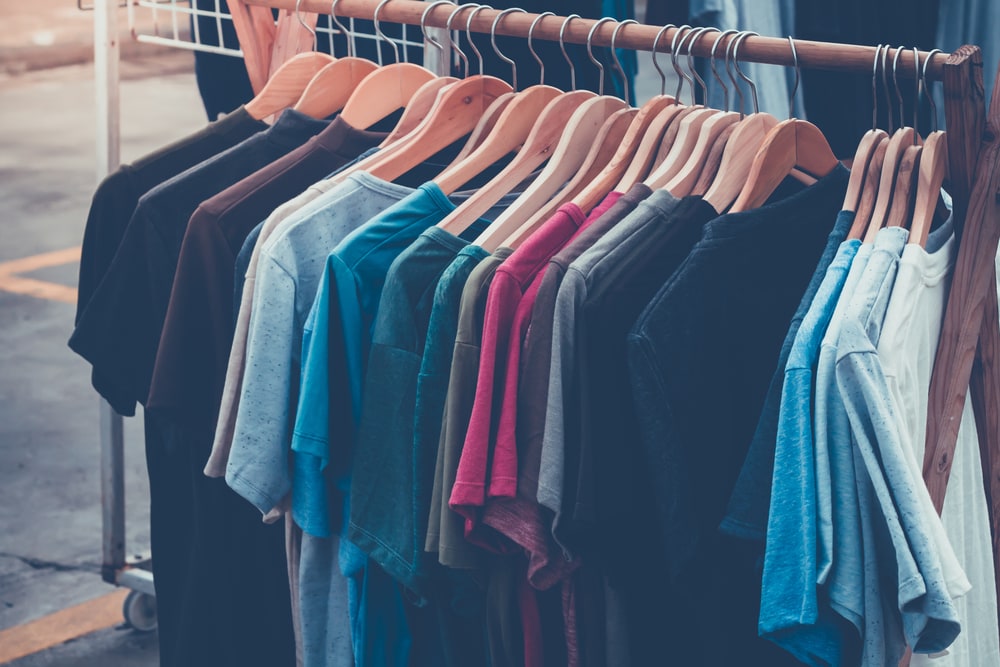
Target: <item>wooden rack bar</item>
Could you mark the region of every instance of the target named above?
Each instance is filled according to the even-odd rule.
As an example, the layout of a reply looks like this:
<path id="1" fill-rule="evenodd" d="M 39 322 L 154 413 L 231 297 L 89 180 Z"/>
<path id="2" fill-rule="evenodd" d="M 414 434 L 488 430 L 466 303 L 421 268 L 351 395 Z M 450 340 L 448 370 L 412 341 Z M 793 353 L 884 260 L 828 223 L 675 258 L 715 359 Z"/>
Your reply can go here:
<path id="1" fill-rule="evenodd" d="M 864 72 L 871 74 L 876 47 L 794 40 L 800 68 Z M 788 41 L 782 38 L 752 36 L 746 39 L 739 47 L 739 60 L 792 67 L 794 63 Z M 428 3 L 415 0 L 390 0 L 379 13 L 379 21 L 419 25 Z M 621 29 L 616 39 L 616 47 L 650 52 L 661 27 L 630 23 Z M 496 34 L 525 38 L 537 14 L 510 12 L 497 25 Z M 338 16 L 371 20 L 376 3 L 371 0 L 341 0 L 337 4 Z M 558 16 L 549 16 L 540 20 L 532 34 L 533 39 L 557 41 L 565 19 Z M 585 44 L 595 20 L 572 19 L 564 32 L 564 42 Z M 489 33 L 499 10 L 486 9 L 476 14 L 470 27 L 474 32 Z M 439 6 L 429 11 L 425 24 L 429 27 L 446 27 L 446 21 L 455 7 Z M 242 4 L 294 11 L 296 7 L 296 0 L 243 0 Z M 592 45 L 609 47 L 616 23 L 605 22 L 594 32 Z M 900 78 L 912 78 L 914 74 L 914 53 L 910 48 L 900 55 L 897 71 Z M 329 15 L 331 7 L 329 0 L 301 0 L 299 11 Z M 941 81 L 946 54 L 935 56 L 927 69 L 928 79 Z M 709 57 L 714 39 L 706 37 L 696 40 L 693 50 L 695 56 Z M 676 28 L 670 28 L 660 37 L 657 53 L 668 53 Z M 453 19 L 452 27 L 464 27 L 468 15 L 464 12 Z M 921 64 L 927 58 L 927 52 L 920 52 Z M 469 4 L 470 11 L 478 5 Z M 890 62 L 895 51 L 890 52 Z"/>

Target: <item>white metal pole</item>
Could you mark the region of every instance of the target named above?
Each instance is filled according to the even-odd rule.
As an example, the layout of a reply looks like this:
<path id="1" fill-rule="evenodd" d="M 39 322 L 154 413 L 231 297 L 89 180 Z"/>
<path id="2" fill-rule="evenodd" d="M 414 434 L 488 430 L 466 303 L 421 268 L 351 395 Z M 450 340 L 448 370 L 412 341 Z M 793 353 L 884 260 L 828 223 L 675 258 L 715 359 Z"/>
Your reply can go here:
<path id="1" fill-rule="evenodd" d="M 96 174 L 98 182 L 118 168 L 120 161 L 119 37 L 117 0 L 94 0 L 94 65 L 96 108 Z M 124 442 L 122 418 L 104 401 L 100 400 L 102 524 L 102 577 L 110 583 L 115 583 L 117 571 L 125 565 Z"/>

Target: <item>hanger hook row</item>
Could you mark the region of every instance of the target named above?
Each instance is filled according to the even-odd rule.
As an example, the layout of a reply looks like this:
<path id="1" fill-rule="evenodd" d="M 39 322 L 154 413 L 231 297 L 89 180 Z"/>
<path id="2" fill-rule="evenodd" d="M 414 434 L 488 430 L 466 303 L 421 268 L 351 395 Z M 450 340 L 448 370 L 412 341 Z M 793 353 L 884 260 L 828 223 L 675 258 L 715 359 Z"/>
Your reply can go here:
<path id="1" fill-rule="evenodd" d="M 698 73 L 694 63 L 694 57 L 693 52 L 696 42 L 704 35 L 709 32 L 714 31 L 720 32 L 719 29 L 712 27 L 699 27 L 692 33 L 687 49 L 687 62 L 688 68 L 694 78 L 702 90 L 704 103 L 708 105 L 708 89 L 706 84 L 702 77 Z M 696 103 L 694 96 L 691 103 Z"/>
<path id="2" fill-rule="evenodd" d="M 586 45 L 587 54 L 592 63 L 599 69 L 599 89 L 598 94 L 604 96 L 604 87 L 605 69 L 603 65 L 594 55 L 592 49 L 592 38 L 595 33 L 604 22 L 615 22 L 616 19 L 609 17 L 602 17 L 595 22 L 588 33 Z"/>
<path id="3" fill-rule="evenodd" d="M 565 31 L 570 21 L 574 19 L 579 19 L 582 17 L 578 14 L 570 14 L 565 19 L 560 28 L 559 35 L 559 43 L 560 49 L 565 60 L 568 64 L 570 69 L 571 91 L 576 91 L 576 72 L 575 67 L 566 49 L 564 38 Z"/>
<path id="4" fill-rule="evenodd" d="M 556 16 L 552 11 L 545 11 L 537 16 L 530 25 L 527 37 L 527 46 L 532 56 L 540 68 L 539 85 L 544 85 L 545 75 L 545 69 L 544 62 L 535 51 L 533 43 L 533 33 L 538 23 L 546 16 Z"/>
<path id="5" fill-rule="evenodd" d="M 472 7 L 472 4 L 460 4 L 455 7 L 446 20 L 446 30 L 452 50 L 458 57 L 462 64 L 463 78 L 469 77 L 469 60 L 458 42 L 461 40 L 454 38 L 452 23 L 456 16 L 465 9 Z"/>
<path id="6" fill-rule="evenodd" d="M 517 71 L 516 62 L 501 52 L 498 48 L 496 41 L 496 29 L 503 17 L 512 12 L 516 12 L 527 13 L 526 10 L 516 7 L 512 7 L 503 10 L 497 14 L 492 24 L 490 34 L 490 39 L 492 47 L 498 57 L 502 60 L 510 65 L 512 69 L 512 87 L 514 91 L 518 91 L 517 80 Z"/>

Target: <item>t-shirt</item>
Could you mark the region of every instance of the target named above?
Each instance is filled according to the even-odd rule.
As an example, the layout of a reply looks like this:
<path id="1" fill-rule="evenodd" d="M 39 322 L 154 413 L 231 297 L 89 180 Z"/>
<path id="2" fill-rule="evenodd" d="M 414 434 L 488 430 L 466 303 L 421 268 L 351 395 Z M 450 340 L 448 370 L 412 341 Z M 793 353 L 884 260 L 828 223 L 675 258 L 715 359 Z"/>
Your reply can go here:
<path id="1" fill-rule="evenodd" d="M 952 598 L 967 593 L 970 586 L 947 539 L 913 459 L 908 460 L 900 445 L 891 397 L 876 349 L 900 257 L 909 233 L 905 228 L 891 227 L 880 231 L 871 258 L 846 310 L 837 348 L 836 375 L 838 385 L 850 422 L 852 439 L 863 461 L 893 545 L 896 560 L 897 582 L 896 596 L 906 640 L 916 653 L 935 653 L 950 645 L 961 629 Z M 905 647 L 891 643 L 896 637 L 886 637 L 883 652 L 894 665 L 902 655 Z M 877 628 L 866 613 L 865 653 Z M 878 553 L 879 558 L 888 558 L 890 554 Z"/>
<path id="2" fill-rule="evenodd" d="M 878 345 L 878 354 L 890 392 L 903 452 L 916 468 L 918 477 L 926 443 L 927 397 L 957 250 L 956 240 L 950 224 L 930 233 L 926 249 L 911 243 L 904 248 Z M 975 667 L 979 665 L 1000 664 L 1000 648 L 994 638 L 998 635 L 994 569 L 988 514 L 977 431 L 971 401 L 967 401 L 961 423 L 941 519 L 948 537 L 972 586 L 969 593 L 954 600 L 962 630 L 944 656 L 914 655 L 910 664 L 925 666 L 939 665 Z"/>
<path id="3" fill-rule="evenodd" d="M 155 409 L 187 422 L 210 428 L 216 423 L 232 343 L 231 316 L 227 309 L 234 290 L 232 279 L 236 256 L 250 231 L 265 216 L 323 176 L 349 162 L 384 139 L 386 134 L 355 129 L 337 117 L 325 129 L 301 146 L 203 202 L 191 217 L 183 240 L 146 409 Z"/>
<path id="4" fill-rule="evenodd" d="M 473 525 L 479 521 L 480 508 L 485 504 L 488 485 L 490 494 L 500 497 L 511 497 L 516 493 L 517 472 L 516 449 L 494 448 L 504 384 L 512 322 L 519 302 L 533 277 L 584 222 L 586 216 L 578 207 L 571 203 L 564 205 L 501 264 L 494 276 L 487 299 L 475 396 L 457 473 L 449 502 L 451 508 L 466 517 L 466 531 L 471 532 Z"/>
<path id="5" fill-rule="evenodd" d="M 508 248 L 500 248 L 491 255 L 480 262 L 470 274 L 462 291 L 458 314 L 458 321 L 437 455 L 437 460 L 425 549 L 430 552 L 437 552 L 440 563 L 449 567 L 463 569 L 477 569 L 483 566 L 483 551 L 465 540 L 464 518 L 450 509 L 449 502 L 473 405 L 475 386 L 477 378 L 484 317 L 489 288 L 496 270 L 512 251 Z"/>
<path id="6" fill-rule="evenodd" d="M 75 322 L 79 322 L 82 313 L 111 263 L 140 197 L 153 188 L 183 171 L 228 149 L 267 127 L 265 123 L 252 118 L 242 106 L 194 133 L 143 157 L 131 164 L 124 165 L 104 179 L 95 192 L 84 232 L 79 274 L 77 308 Z"/>
<path id="7" fill-rule="evenodd" d="M 815 459 L 813 450 L 812 411 L 813 368 L 818 361 L 820 345 L 839 298 L 851 264 L 861 244 L 860 240 L 846 240 L 841 244 L 797 330 L 785 367 L 773 463 L 773 478 L 762 582 L 762 593 L 759 632 L 806 664 L 845 664 L 840 651 L 847 638 L 840 636 L 841 626 L 830 608 L 822 604 L 818 590 Z M 854 218 L 850 212 L 841 212 L 840 220 Z"/>
<path id="8" fill-rule="evenodd" d="M 685 664 L 788 664 L 792 658 L 756 635 L 760 587 L 756 550 L 717 531 L 759 415 L 787 328 L 824 251 L 847 187 L 848 171 L 839 166 L 812 186 L 755 210 L 725 215 L 709 223 L 698 243 L 636 321 L 627 339 L 629 376 L 639 424 L 641 457 L 645 465 L 639 473 L 651 486 L 655 500 L 653 529 L 660 538 L 672 609 L 659 612 L 671 617 L 656 640 L 676 648 L 676 660 Z"/>
<path id="9" fill-rule="evenodd" d="M 134 415 L 136 402 L 146 403 L 157 350 L 183 239 L 191 215 L 201 202 L 296 148 L 325 127 L 327 122 L 312 119 L 293 110 L 286 110 L 270 128 L 179 174 L 143 195 L 126 229 L 120 248 L 99 287 L 94 293 L 69 341 L 70 347 L 95 366 L 95 388 L 121 415 Z"/>
<path id="10" fill-rule="evenodd" d="M 764 405 L 745 460 L 721 525 L 719 529 L 730 535 L 760 542 L 764 541 L 768 525 L 768 514 L 774 466 L 774 452 L 778 434 L 778 422 L 786 365 L 799 328 L 839 247 L 849 232 L 854 217 L 852 212 L 841 211 L 828 239 L 827 246 L 786 334 Z"/>
<path id="11" fill-rule="evenodd" d="M 346 237 L 328 255 L 302 337 L 302 379 L 292 441 L 295 476 L 292 512 L 304 531 L 318 536 L 339 531 L 349 516 L 350 464 L 361 414 L 362 385 L 369 355 L 373 327 L 389 265 L 424 231 L 446 217 L 456 206 L 430 181 Z M 348 594 L 356 665 L 404 664 L 411 658 L 418 663 L 437 645 L 436 639 L 419 632 L 411 633 L 399 587 L 380 568 L 368 562 L 363 551 L 342 539 L 338 556 L 341 572 L 348 577 Z M 478 220 L 466 233 L 477 235 L 484 225 Z M 242 418 L 242 407 L 236 421 Z"/>
<path id="12" fill-rule="evenodd" d="M 224 477 L 234 431 L 245 366 L 246 344 L 253 304 L 253 295 L 260 250 L 255 240 L 249 247 L 245 244 L 237 260 L 237 267 L 235 272 L 236 284 L 240 287 L 233 293 L 237 300 L 234 331 L 211 456 L 206 465 L 205 474 L 214 477 Z M 283 223 L 293 224 L 292 220 L 301 219 L 325 208 L 330 190 L 336 188 L 337 183 L 324 179 L 314 184 L 300 194 L 275 209 L 261 225 L 259 234 L 262 245 Z M 363 153 L 353 161 L 341 168 L 341 170 L 379 150 L 374 148 Z"/>
<path id="13" fill-rule="evenodd" d="M 556 295 L 569 265 L 633 211 L 640 202 L 653 193 L 644 183 L 637 183 L 610 208 L 555 255 L 543 273 L 534 301 L 529 326 L 524 336 L 516 412 L 516 437 L 520 459 L 525 462 L 519 469 L 518 494 L 536 504 L 539 467 L 540 466 L 552 348 L 552 330 Z"/>
<path id="14" fill-rule="evenodd" d="M 280 233 L 270 237 L 261 250 L 254 288 L 254 305 L 247 342 L 246 367 L 232 448 L 227 464 L 226 481 L 231 487 L 265 514 L 278 507 L 292 489 L 292 475 L 289 463 L 292 421 L 296 406 L 303 328 L 323 273 L 324 262 L 330 250 L 367 221 L 405 198 L 413 191 L 358 171 L 331 192 L 324 208 L 283 228 Z M 297 519 L 296 523 L 309 533 L 304 522 Z"/>
<path id="15" fill-rule="evenodd" d="M 554 528 L 556 538 L 569 554 L 576 551 L 565 530 L 573 513 L 573 494 L 579 468 L 578 447 L 581 435 L 578 430 L 579 403 L 573 404 L 580 373 L 584 372 L 577 354 L 584 354 L 577 344 L 584 334 L 578 324 L 577 315 L 587 297 L 587 290 L 607 278 L 608 271 L 626 261 L 629 252 L 634 252 L 659 230 L 667 228 L 666 222 L 679 205 L 675 197 L 660 189 L 640 203 L 632 214 L 625 218 L 570 266 L 559 289 L 554 309 L 552 348 L 545 428 L 539 475 L 538 502 L 556 514 Z M 714 211 L 699 198 L 691 198 L 686 206 L 701 209 L 700 222 L 687 228 L 690 247 L 700 234 L 700 224 L 714 216 Z"/>

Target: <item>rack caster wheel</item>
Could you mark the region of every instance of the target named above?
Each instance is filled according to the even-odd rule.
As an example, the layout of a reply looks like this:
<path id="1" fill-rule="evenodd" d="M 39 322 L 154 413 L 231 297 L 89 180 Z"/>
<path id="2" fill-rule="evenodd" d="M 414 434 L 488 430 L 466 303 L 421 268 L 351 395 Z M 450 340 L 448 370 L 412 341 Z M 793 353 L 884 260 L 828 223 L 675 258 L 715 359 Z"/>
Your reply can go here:
<path id="1" fill-rule="evenodd" d="M 131 628 L 140 632 L 151 632 L 157 628 L 157 613 L 155 597 L 138 591 L 131 591 L 123 602 L 123 614 L 126 624 Z"/>

